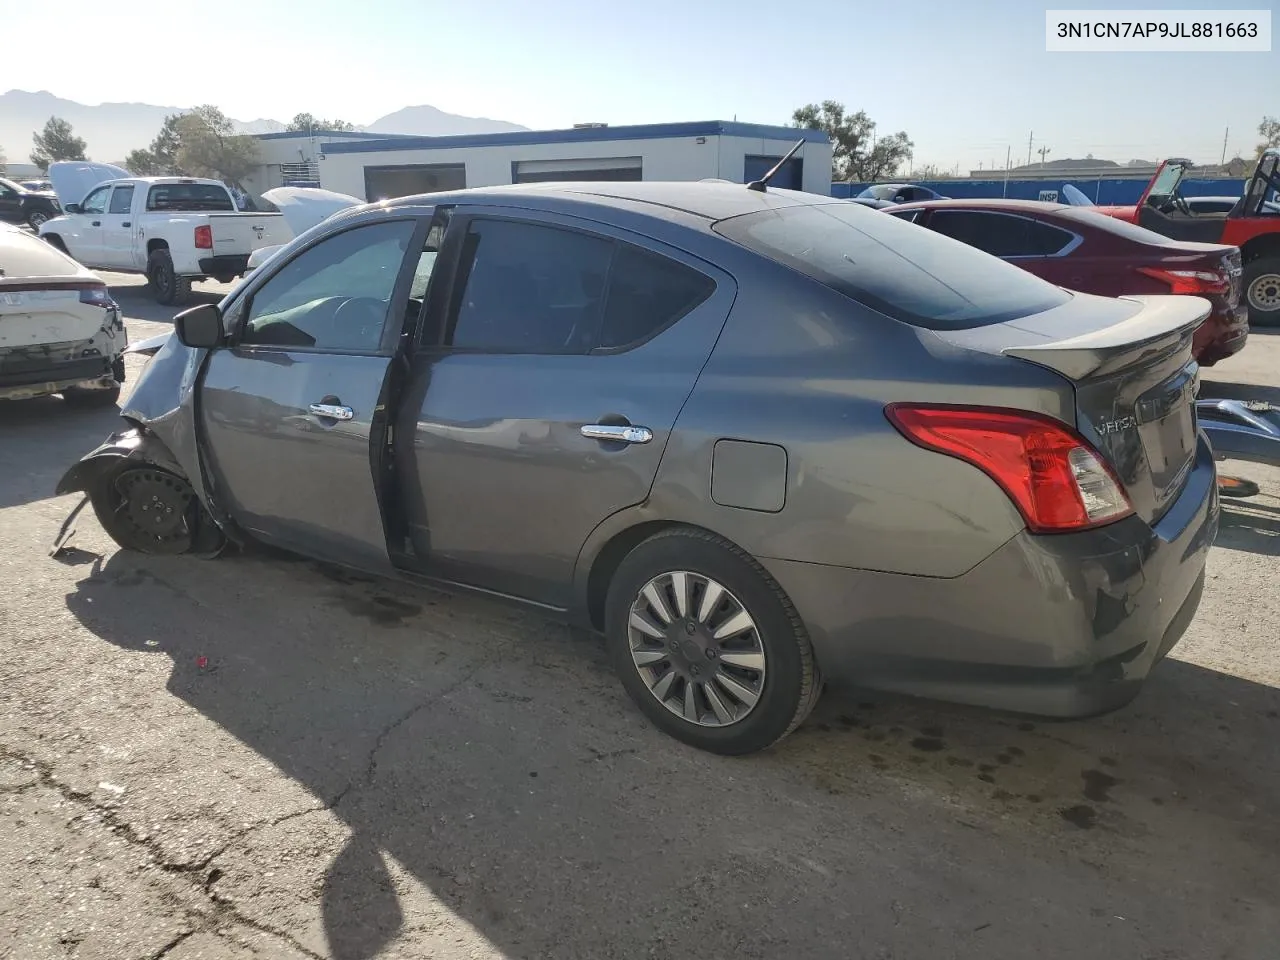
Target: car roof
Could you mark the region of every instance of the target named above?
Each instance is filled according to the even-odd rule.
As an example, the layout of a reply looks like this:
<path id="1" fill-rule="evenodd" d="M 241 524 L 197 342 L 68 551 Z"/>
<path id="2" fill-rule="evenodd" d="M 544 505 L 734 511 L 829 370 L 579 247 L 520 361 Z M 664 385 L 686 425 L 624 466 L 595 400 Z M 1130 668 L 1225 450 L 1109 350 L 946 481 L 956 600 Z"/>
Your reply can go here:
<path id="1" fill-rule="evenodd" d="M 634 203 L 654 208 L 644 212 L 662 218 L 663 209 L 711 221 L 716 221 L 745 214 L 788 207 L 845 202 L 831 197 L 771 187 L 764 192 L 752 190 L 741 184 L 714 182 L 676 182 L 654 181 L 622 182 L 553 182 L 486 187 L 398 198 L 389 201 L 389 206 L 454 203 L 462 204 L 509 203 L 519 200 L 538 205 L 556 201 L 635 209 Z"/>
<path id="2" fill-rule="evenodd" d="M 1066 209 L 1073 209 L 1071 205 L 1058 203 L 1016 199 L 986 198 L 956 199 L 916 201 L 900 204 L 897 209 L 927 209 L 968 208 L 1002 210 L 1007 212 L 1042 213 L 1056 212 Z"/>

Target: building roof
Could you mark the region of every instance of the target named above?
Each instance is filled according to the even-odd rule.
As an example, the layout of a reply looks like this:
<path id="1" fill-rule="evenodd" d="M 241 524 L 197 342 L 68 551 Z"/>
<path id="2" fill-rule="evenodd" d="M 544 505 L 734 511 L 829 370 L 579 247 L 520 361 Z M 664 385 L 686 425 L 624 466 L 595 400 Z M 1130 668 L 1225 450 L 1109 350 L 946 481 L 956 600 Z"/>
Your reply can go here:
<path id="1" fill-rule="evenodd" d="M 412 150 L 447 149 L 494 146 L 520 146 L 534 144 L 623 141 L 704 136 L 732 136 L 794 142 L 800 138 L 808 142 L 830 142 L 826 132 L 781 126 L 741 123 L 734 121 L 692 122 L 575 128 L 558 130 L 528 131 L 432 137 L 403 135 L 378 139 L 355 139 L 342 142 L 323 144 L 324 154 Z"/>
<path id="2" fill-rule="evenodd" d="M 304 139 L 323 137 L 327 138 L 357 140 L 382 139 L 411 139 L 417 136 L 412 134 L 399 134 L 363 131 L 355 131 L 320 129 L 315 129 L 307 131 L 300 131 L 294 130 L 254 134 L 254 138 L 259 140 Z"/>

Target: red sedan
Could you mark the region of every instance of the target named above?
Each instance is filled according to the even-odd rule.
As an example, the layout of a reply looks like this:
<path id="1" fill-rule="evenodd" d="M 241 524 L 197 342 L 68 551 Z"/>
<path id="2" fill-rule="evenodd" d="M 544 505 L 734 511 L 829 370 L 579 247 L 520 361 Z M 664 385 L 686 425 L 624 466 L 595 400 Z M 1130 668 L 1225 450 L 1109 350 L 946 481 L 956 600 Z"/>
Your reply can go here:
<path id="1" fill-rule="evenodd" d="M 1240 251 L 1235 246 L 1174 240 L 1088 208 L 1032 201 L 975 199 L 930 201 L 902 204 L 883 211 L 887 214 L 901 217 L 1007 260 L 1056 285 L 1096 295 L 1115 296 L 1138 294 L 1185 294 L 1203 297 L 1213 304 L 1213 312 L 1197 333 L 1193 344 L 1197 361 L 1207 367 L 1243 349 L 1248 333 L 1247 311 L 1240 304 L 1242 266 Z"/>

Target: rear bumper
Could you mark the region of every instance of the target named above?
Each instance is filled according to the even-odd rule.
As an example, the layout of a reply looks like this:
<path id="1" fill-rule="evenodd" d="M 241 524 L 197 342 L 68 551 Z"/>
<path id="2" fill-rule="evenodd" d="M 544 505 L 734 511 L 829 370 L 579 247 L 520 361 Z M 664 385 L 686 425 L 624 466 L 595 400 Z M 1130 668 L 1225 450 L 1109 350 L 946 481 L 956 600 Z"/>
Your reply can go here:
<path id="1" fill-rule="evenodd" d="M 1174 647 L 1195 615 L 1203 588 L 1205 560 L 1218 528 L 1219 510 L 1212 452 L 1202 435 L 1192 473 L 1182 494 L 1154 527 L 1134 517 L 1085 533 L 1038 537 L 1023 531 L 968 573 L 948 579 L 899 575 L 788 561 L 761 560 L 788 593 L 808 627 L 823 674 L 829 681 L 1045 716 L 1081 717 L 1121 707 L 1135 696 L 1151 668 Z"/>
<path id="2" fill-rule="evenodd" d="M 113 323 L 89 340 L 0 349 L 0 399 L 20 399 L 56 393 L 67 387 L 110 379 L 116 382 L 124 382 L 122 352 L 127 342 L 126 332 Z"/>
<path id="3" fill-rule="evenodd" d="M 1198 363 L 1203 367 L 1211 366 L 1243 349 L 1247 341 L 1249 330 L 1247 307 L 1242 305 L 1230 306 L 1220 298 L 1213 298 L 1214 311 L 1196 333 L 1193 343 L 1193 352 Z"/>
<path id="4" fill-rule="evenodd" d="M 204 258 L 198 260 L 198 266 L 203 274 L 217 276 L 224 275 L 239 276 L 244 273 L 248 264 L 249 254 L 242 255 L 227 255 Z"/>

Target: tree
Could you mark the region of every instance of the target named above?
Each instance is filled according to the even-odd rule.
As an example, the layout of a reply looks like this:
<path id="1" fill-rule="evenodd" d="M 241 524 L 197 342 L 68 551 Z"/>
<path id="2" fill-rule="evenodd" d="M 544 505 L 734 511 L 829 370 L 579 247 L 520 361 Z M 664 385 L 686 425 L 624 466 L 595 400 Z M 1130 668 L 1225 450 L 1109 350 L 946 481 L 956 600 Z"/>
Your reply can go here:
<path id="1" fill-rule="evenodd" d="M 1262 138 L 1262 142 L 1257 147 L 1256 156 L 1260 159 L 1264 150 L 1280 148 L 1280 118 L 1265 115 L 1257 129 L 1258 133 Z"/>
<path id="2" fill-rule="evenodd" d="M 6 169 L 6 157 L 2 148 L 0 148 L 0 174 L 4 173 Z"/>
<path id="3" fill-rule="evenodd" d="M 126 160 L 126 166 L 133 173 L 140 176 L 178 176 L 186 173 L 179 166 L 177 157 L 181 144 L 179 125 L 184 115 L 179 113 L 166 116 L 159 132 L 147 148 L 131 151 Z"/>
<path id="4" fill-rule="evenodd" d="M 912 178 L 918 180 L 937 180 L 947 175 L 937 164 L 926 163 L 919 166 L 914 166 L 911 172 Z"/>
<path id="5" fill-rule="evenodd" d="M 875 135 L 876 125 L 863 110 L 847 115 L 845 105 L 833 100 L 827 100 L 819 104 L 808 104 L 795 110 L 792 117 L 794 127 L 823 130 L 831 139 L 833 147 L 832 176 L 834 180 L 868 182 L 893 174 L 911 154 L 914 144 L 904 131 L 877 139 Z"/>
<path id="6" fill-rule="evenodd" d="M 35 148 L 30 155 L 31 162 L 39 167 L 43 173 L 47 173 L 50 162 L 66 160 L 86 160 L 86 144 L 84 140 L 74 135 L 71 124 L 59 117 L 50 117 L 41 132 L 33 134 L 33 143 Z"/>
<path id="7" fill-rule="evenodd" d="M 320 119 L 309 113 L 304 112 L 296 115 L 286 126 L 286 131 L 293 132 L 309 132 L 313 130 L 352 131 L 356 128 L 351 123 L 341 120 L 334 120 Z"/>
<path id="8" fill-rule="evenodd" d="M 258 146 L 254 137 L 235 134 L 232 122 L 215 105 L 202 105 L 179 117 L 175 124 L 177 138 L 176 165 L 184 174 L 221 179 L 238 188 L 243 180 L 259 165 Z"/>

